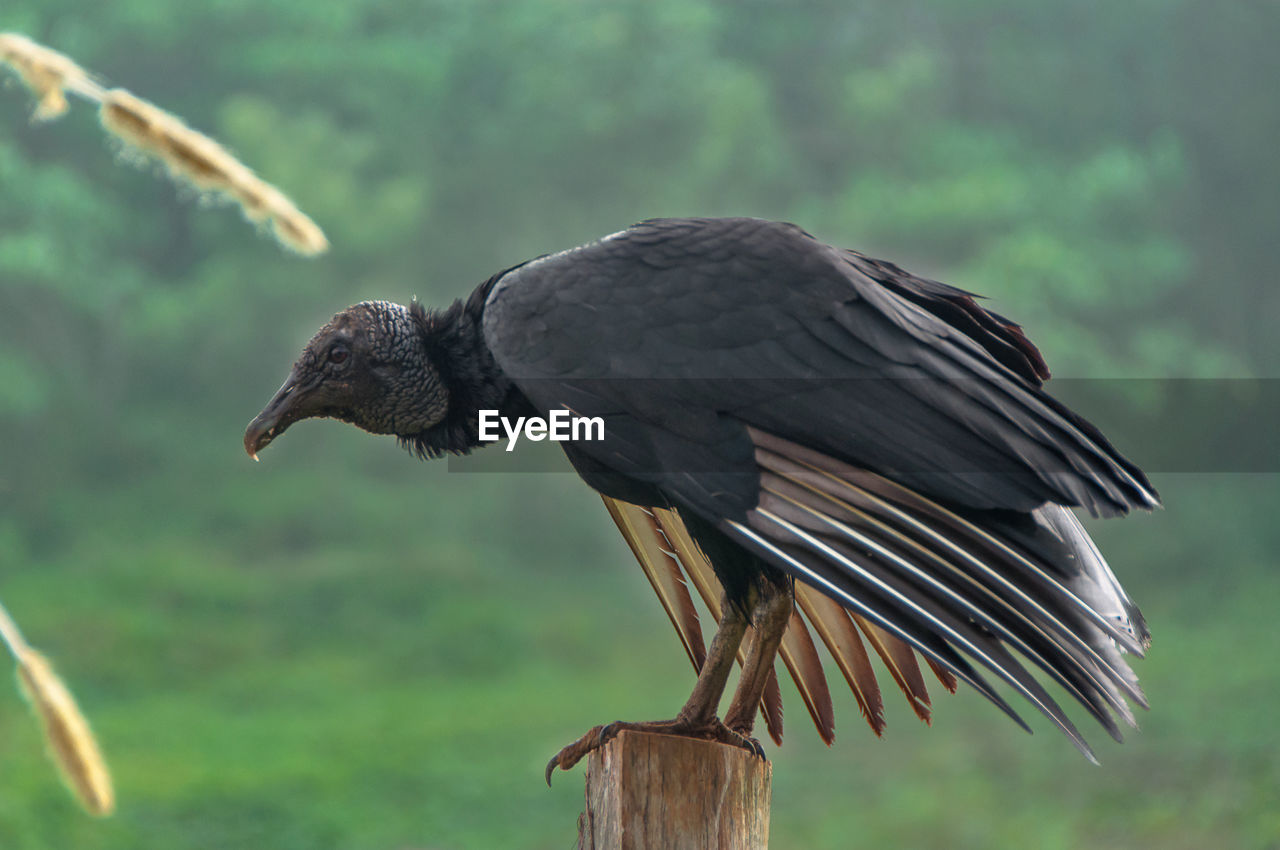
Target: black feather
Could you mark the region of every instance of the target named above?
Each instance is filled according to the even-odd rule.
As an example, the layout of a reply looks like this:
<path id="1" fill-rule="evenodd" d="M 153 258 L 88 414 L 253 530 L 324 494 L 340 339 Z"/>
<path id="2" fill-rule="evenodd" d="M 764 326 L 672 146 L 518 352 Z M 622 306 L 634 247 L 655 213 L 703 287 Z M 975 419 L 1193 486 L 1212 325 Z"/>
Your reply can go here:
<path id="1" fill-rule="evenodd" d="M 1019 325 L 982 307 L 972 293 L 912 275 L 889 262 L 825 245 L 794 225 L 751 219 L 656 219 L 584 246 L 523 263 L 487 280 L 468 299 L 436 313 L 413 305 L 418 368 L 449 409 L 400 441 L 422 457 L 469 452 L 480 444 L 477 421 L 481 408 L 519 417 L 565 409 L 605 421 L 604 440 L 565 444 L 566 454 L 586 483 L 612 499 L 677 511 L 715 570 L 731 604 L 749 615 L 756 600 L 803 582 L 923 654 L 947 685 L 952 673 L 1025 726 L 981 672 L 991 673 L 1028 700 L 1092 759 L 1090 747 L 1022 661 L 1042 670 L 1118 739 L 1116 716 L 1133 723 L 1127 700 L 1146 705 L 1121 651 L 1141 654 L 1148 638 L 1144 621 L 1069 509 L 1110 516 L 1160 504 L 1147 478 L 1091 424 L 1044 391 L 1049 369 Z M 389 404 L 376 385 L 383 364 L 374 363 L 365 384 L 327 391 L 357 425 L 362 404 Z M 263 412 L 246 435 L 246 449 L 265 446 L 288 422 L 340 408 Z M 285 409 L 294 400 L 284 389 L 272 405 Z M 299 364 L 324 360 L 309 348 Z"/>

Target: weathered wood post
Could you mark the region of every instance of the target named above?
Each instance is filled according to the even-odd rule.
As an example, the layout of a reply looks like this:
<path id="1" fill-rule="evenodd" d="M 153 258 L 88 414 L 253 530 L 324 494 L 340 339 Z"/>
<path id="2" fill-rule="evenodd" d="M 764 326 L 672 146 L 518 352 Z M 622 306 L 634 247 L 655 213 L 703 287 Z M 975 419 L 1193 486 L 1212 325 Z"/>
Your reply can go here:
<path id="1" fill-rule="evenodd" d="M 771 796 L 771 764 L 738 747 L 674 736 L 625 731 L 588 757 L 586 773 L 586 807 L 579 819 L 579 850 L 646 850 L 653 847 L 674 850 L 767 850 Z"/>

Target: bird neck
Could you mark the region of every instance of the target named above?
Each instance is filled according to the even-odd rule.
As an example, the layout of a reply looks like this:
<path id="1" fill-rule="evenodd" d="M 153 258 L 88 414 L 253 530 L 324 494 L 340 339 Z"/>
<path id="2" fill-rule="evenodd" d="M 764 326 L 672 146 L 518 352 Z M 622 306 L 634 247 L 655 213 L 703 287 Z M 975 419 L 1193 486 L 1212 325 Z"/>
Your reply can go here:
<path id="1" fill-rule="evenodd" d="M 447 413 L 442 421 L 416 434 L 399 435 L 401 444 L 422 458 L 435 458 L 447 453 L 466 454 L 480 445 L 478 417 L 480 409 L 495 409 L 506 415 L 524 410 L 530 406 L 497 364 L 483 337 L 481 322 L 485 300 L 500 275 L 495 275 L 479 287 L 465 301 L 460 299 L 444 310 L 427 310 L 415 301 L 410 306 L 411 314 L 417 323 L 427 358 L 439 375 L 448 393 Z"/>

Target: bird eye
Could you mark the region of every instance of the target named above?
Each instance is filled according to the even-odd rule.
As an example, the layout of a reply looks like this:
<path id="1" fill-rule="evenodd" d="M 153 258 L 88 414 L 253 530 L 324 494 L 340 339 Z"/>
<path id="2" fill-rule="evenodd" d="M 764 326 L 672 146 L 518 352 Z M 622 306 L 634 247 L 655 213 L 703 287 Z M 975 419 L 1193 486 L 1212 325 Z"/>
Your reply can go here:
<path id="1" fill-rule="evenodd" d="M 339 364 L 345 361 L 348 357 L 350 353 L 348 347 L 340 343 L 333 346 L 329 349 L 328 359 L 330 363 Z"/>

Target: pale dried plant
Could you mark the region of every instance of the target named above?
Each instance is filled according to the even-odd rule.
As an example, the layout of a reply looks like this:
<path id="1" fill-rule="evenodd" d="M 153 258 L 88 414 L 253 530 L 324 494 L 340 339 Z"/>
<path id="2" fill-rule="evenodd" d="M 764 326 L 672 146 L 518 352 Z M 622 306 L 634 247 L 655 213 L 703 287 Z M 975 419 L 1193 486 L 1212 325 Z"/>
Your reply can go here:
<path id="1" fill-rule="evenodd" d="M 247 218 L 254 223 L 268 223 L 278 242 L 307 257 L 325 252 L 330 247 L 321 229 L 280 190 L 264 181 L 217 142 L 191 128 L 174 115 L 122 88 L 104 89 L 69 58 L 14 32 L 0 34 L 0 61 L 10 65 L 40 101 L 34 116 L 41 121 L 56 117 L 67 111 L 67 90 L 100 104 L 99 117 L 104 129 L 142 155 L 158 160 L 175 180 L 188 183 L 201 192 L 227 198 L 238 204 Z"/>
<path id="2" fill-rule="evenodd" d="M 33 118 L 38 121 L 50 120 L 59 117 L 69 109 L 65 93 L 68 89 L 91 98 L 102 91 L 86 71 L 65 55 L 37 43 L 24 35 L 10 32 L 0 34 L 0 60 L 12 67 L 39 100 Z"/>
<path id="3" fill-rule="evenodd" d="M 248 218 L 254 222 L 269 221 L 276 236 L 282 243 L 303 254 L 312 255 L 327 251 L 328 243 L 322 231 L 278 189 L 262 180 L 214 140 L 190 128 L 175 116 L 125 90 L 116 88 L 105 92 L 101 100 L 100 120 L 108 131 L 137 150 L 158 159 L 175 179 L 185 180 L 200 190 L 224 195 L 237 202 Z"/>
<path id="4" fill-rule="evenodd" d="M 322 230 L 279 189 L 261 179 L 214 140 L 194 130 L 172 114 L 120 88 L 106 90 L 72 59 L 19 33 L 0 33 L 0 64 L 9 65 L 38 100 L 33 120 L 43 121 L 55 119 L 68 112 L 67 92 L 100 104 L 99 121 L 108 132 L 137 151 L 161 162 L 173 178 L 189 183 L 199 191 L 228 197 L 240 206 L 247 218 L 256 223 L 269 223 L 277 240 L 299 253 L 313 256 L 329 249 Z M 114 792 L 106 762 L 88 724 L 69 690 L 47 659 L 27 643 L 9 613 L 0 604 L 0 639 L 15 658 L 19 683 L 41 723 L 48 749 L 69 787 L 90 813 L 102 816 L 114 812 Z"/>
<path id="5" fill-rule="evenodd" d="M 94 815 L 105 816 L 113 813 L 115 804 L 113 786 L 106 762 L 85 717 L 78 707 L 70 691 L 45 657 L 27 644 L 9 613 L 0 604 L 0 637 L 17 662 L 17 677 L 22 690 L 40 721 L 48 749 L 64 779 L 87 811 Z"/>

